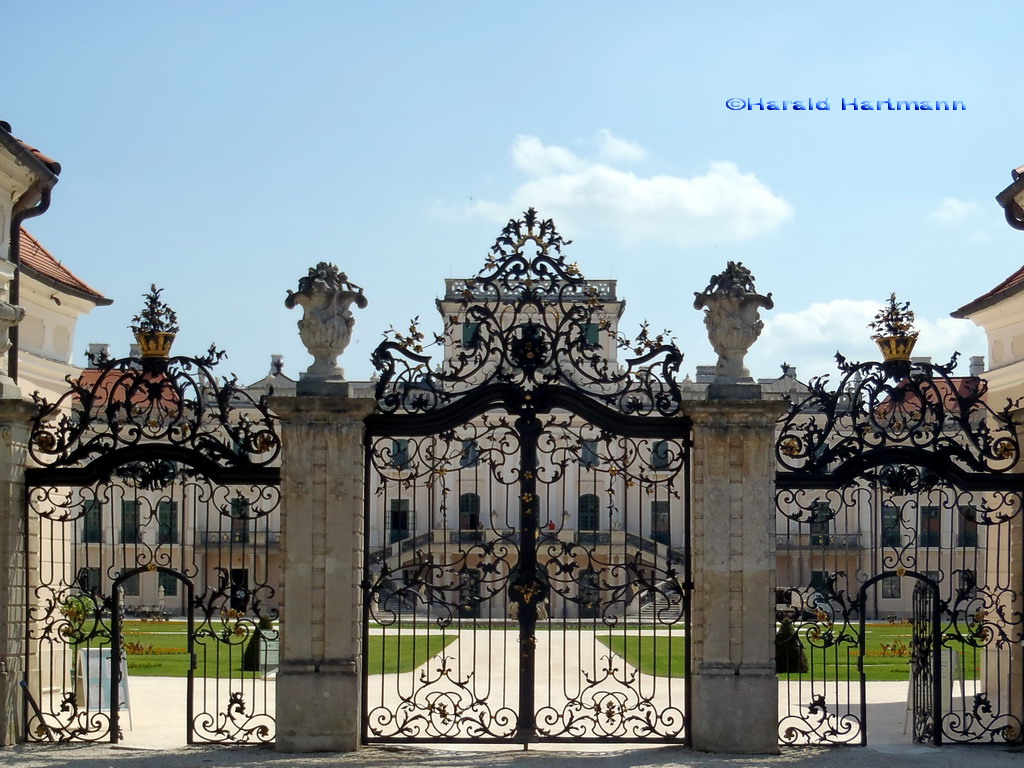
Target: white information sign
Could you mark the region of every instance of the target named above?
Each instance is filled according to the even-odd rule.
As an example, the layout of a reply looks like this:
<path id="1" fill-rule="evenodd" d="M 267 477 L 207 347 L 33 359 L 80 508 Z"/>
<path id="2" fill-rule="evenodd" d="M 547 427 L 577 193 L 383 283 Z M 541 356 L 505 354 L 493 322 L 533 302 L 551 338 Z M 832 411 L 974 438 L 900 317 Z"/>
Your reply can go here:
<path id="1" fill-rule="evenodd" d="M 78 656 L 78 676 L 84 682 L 85 694 L 85 707 L 89 710 L 110 711 L 111 650 L 108 646 L 102 648 L 89 648 L 80 650 Z M 118 688 L 118 711 L 129 711 L 129 728 L 130 726 L 130 702 L 128 688 L 128 675 L 126 661 L 122 656 L 120 663 L 120 678 Z"/>

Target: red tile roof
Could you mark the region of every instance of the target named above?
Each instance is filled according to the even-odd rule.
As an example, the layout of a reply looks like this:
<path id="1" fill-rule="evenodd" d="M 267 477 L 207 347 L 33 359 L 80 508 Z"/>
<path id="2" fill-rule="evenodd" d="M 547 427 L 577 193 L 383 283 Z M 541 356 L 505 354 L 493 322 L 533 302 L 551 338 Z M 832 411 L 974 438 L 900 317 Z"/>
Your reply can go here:
<path id="1" fill-rule="evenodd" d="M 4 121 L 0 121 L 0 145 L 5 147 L 16 156 L 21 155 L 38 166 L 37 173 L 39 169 L 46 173 L 51 173 L 54 177 L 60 174 L 61 170 L 60 164 L 34 147 L 12 135 L 10 124 Z"/>
<path id="2" fill-rule="evenodd" d="M 971 313 L 995 304 L 1024 290 L 1024 266 L 1012 274 L 993 289 L 951 313 L 951 316 L 958 318 L 965 318 Z"/>
<path id="3" fill-rule="evenodd" d="M 927 387 L 923 389 L 912 388 L 909 382 L 905 380 L 895 387 L 877 407 L 876 412 L 880 415 L 901 411 L 916 412 L 921 409 L 921 394 L 924 394 L 930 405 L 940 398 L 944 410 L 955 415 L 961 403 L 976 397 L 984 398 L 987 393 L 987 381 L 975 376 L 951 377 L 948 381 L 937 377 L 929 381 Z"/>
<path id="4" fill-rule="evenodd" d="M 46 155 L 36 148 L 17 138 L 13 137 L 21 146 L 35 157 L 44 165 L 52 171 L 55 175 L 59 175 L 61 171 L 61 165 L 55 160 Z"/>
<path id="5" fill-rule="evenodd" d="M 37 277 L 70 291 L 99 305 L 110 305 L 112 301 L 77 277 L 49 253 L 32 235 L 22 228 L 20 234 L 19 256 L 22 266 Z"/>

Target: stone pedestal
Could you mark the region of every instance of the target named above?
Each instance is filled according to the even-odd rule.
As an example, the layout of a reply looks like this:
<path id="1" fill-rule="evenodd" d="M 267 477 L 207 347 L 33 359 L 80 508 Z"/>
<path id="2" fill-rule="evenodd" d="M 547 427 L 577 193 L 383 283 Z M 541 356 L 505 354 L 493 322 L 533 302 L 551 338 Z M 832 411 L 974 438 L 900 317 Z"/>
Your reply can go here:
<path id="1" fill-rule="evenodd" d="M 25 578 L 35 578 L 36 561 L 26 562 L 26 528 L 24 472 L 27 460 L 27 443 L 29 435 L 29 422 L 36 410 L 32 403 L 18 399 L 0 399 L 0 745 L 7 746 L 24 739 L 23 707 L 24 697 L 19 683 L 24 677 L 27 639 Z"/>
<path id="2" fill-rule="evenodd" d="M 778 689 L 774 657 L 775 517 L 774 490 L 774 423 L 783 410 L 782 402 L 758 400 L 756 386 L 750 392 L 718 393 L 715 399 L 693 404 L 689 412 L 694 421 L 693 482 L 693 562 L 694 590 L 692 634 L 693 672 L 692 746 L 699 750 L 730 753 L 777 753 Z"/>
<path id="3" fill-rule="evenodd" d="M 360 746 L 361 724 L 361 582 L 363 570 L 364 475 L 363 418 L 375 408 L 373 399 L 307 396 L 272 399 L 271 406 L 281 419 L 282 448 L 282 631 L 277 685 L 276 748 L 283 752 L 354 751 Z"/>

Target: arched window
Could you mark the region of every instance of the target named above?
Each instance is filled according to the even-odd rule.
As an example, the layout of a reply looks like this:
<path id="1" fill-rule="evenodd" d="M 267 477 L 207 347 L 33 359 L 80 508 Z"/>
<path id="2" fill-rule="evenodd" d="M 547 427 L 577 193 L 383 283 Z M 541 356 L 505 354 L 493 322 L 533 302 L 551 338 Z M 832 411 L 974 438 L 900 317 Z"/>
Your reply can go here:
<path id="1" fill-rule="evenodd" d="M 595 531 L 599 529 L 599 516 L 600 502 L 599 497 L 595 494 L 582 494 L 578 500 L 578 528 L 582 531 Z"/>

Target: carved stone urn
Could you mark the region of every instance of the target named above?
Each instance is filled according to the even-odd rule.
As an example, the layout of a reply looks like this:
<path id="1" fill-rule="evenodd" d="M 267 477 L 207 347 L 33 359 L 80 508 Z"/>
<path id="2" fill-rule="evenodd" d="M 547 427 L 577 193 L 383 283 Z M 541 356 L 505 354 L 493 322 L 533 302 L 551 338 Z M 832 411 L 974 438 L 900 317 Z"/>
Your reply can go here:
<path id="1" fill-rule="evenodd" d="M 349 344 L 355 320 L 350 308 L 352 304 L 364 309 L 368 303 L 362 288 L 349 282 L 347 276 L 332 264 L 321 262 L 314 268 L 310 268 L 307 275 L 299 280 L 297 292 L 289 291 L 284 305 L 290 309 L 297 305 L 303 307 L 304 315 L 297 323 L 301 340 L 314 361 L 304 374 L 303 378 L 327 381 L 344 381 L 344 370 L 337 365 L 337 359 Z"/>
<path id="2" fill-rule="evenodd" d="M 726 270 L 720 274 L 712 277 L 708 286 L 703 292 L 695 293 L 694 308 L 705 310 L 705 322 L 710 342 L 718 357 L 715 372 L 714 385 L 746 384 L 753 381 L 743 363 L 746 353 L 759 336 L 765 324 L 760 320 L 759 309 L 772 309 L 774 305 L 771 294 L 763 295 L 757 293 L 751 272 L 739 262 L 728 262 Z"/>

